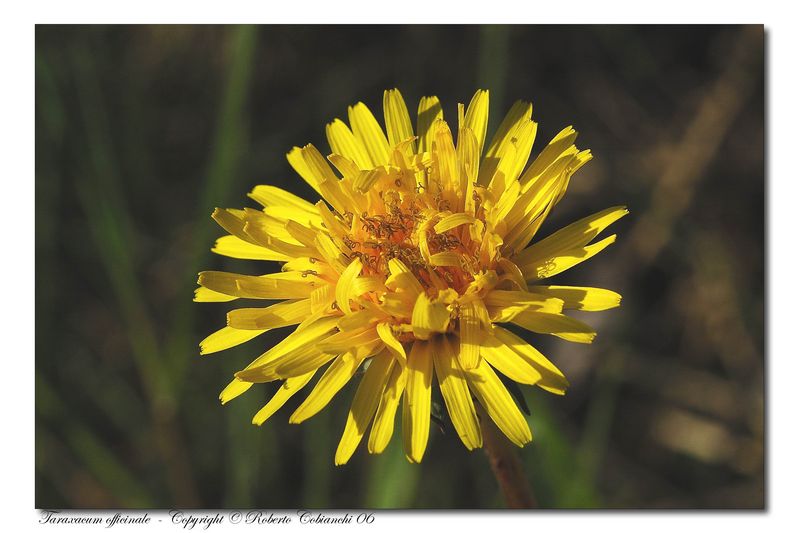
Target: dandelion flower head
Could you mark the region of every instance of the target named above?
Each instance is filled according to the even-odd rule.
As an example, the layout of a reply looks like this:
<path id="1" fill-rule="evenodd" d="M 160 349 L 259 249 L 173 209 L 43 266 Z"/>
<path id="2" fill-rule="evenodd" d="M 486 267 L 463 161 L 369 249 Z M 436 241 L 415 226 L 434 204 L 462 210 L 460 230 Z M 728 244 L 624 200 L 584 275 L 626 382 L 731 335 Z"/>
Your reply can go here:
<path id="1" fill-rule="evenodd" d="M 562 372 L 543 354 L 511 330 L 511 324 L 539 334 L 550 334 L 572 342 L 591 343 L 596 334 L 588 325 L 564 313 L 569 310 L 600 311 L 620 305 L 620 295 L 602 288 L 549 285 L 544 280 L 586 261 L 615 241 L 615 234 L 594 241 L 601 231 L 628 212 L 621 206 L 600 211 L 538 240 L 538 229 L 564 195 L 573 174 L 592 158 L 589 150 L 576 149 L 574 128 L 562 129 L 528 165 L 537 129 L 530 102 L 516 102 L 487 143 L 489 91 L 478 90 L 468 106 L 458 104 L 456 130 L 445 121 L 438 97 L 421 97 L 415 131 L 400 91 L 387 90 L 383 99 L 384 128 L 363 102 L 348 108 L 349 125 L 338 119 L 327 125 L 328 157 L 312 145 L 294 148 L 286 155 L 292 167 L 321 197 L 315 204 L 271 185 L 257 185 L 249 195 L 262 208 L 216 209 L 212 218 L 230 234 L 218 239 L 212 251 L 228 257 L 282 263 L 281 272 L 258 276 L 212 271 L 200 272 L 195 301 L 280 300 L 263 306 L 237 308 L 227 313 L 227 325 L 201 342 L 201 353 L 210 354 L 244 343 L 273 328 L 297 328 L 238 372 L 219 396 L 224 404 L 259 383 L 279 382 L 277 390 L 252 421 L 260 426 L 301 389 L 311 389 L 288 420 L 298 424 L 319 413 L 350 380 L 359 380 L 335 457 L 335 464 L 346 464 L 366 434 L 369 453 L 382 453 L 391 439 L 400 405 L 402 439 L 407 460 L 420 463 L 426 450 L 431 422 L 431 392 L 437 386 L 457 435 L 469 450 L 482 447 L 480 416 L 487 416 L 511 442 L 521 447 L 532 440 L 531 429 L 502 379 L 564 395 L 568 383 Z"/>

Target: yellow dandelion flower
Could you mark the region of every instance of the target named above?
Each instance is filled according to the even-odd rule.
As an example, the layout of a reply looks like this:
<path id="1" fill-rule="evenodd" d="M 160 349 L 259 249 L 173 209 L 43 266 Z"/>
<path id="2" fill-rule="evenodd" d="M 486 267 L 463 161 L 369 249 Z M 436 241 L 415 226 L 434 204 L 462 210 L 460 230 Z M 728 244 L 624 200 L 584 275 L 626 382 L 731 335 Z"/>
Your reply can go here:
<path id="1" fill-rule="evenodd" d="M 435 96 L 421 98 L 415 133 L 400 91 L 387 90 L 383 99 L 385 131 L 363 102 L 348 108 L 349 125 L 337 118 L 325 128 L 332 153 L 326 157 L 314 146 L 295 147 L 286 155 L 291 166 L 323 199 L 314 204 L 274 186 L 257 185 L 249 195 L 262 209 L 216 209 L 212 216 L 229 234 L 217 240 L 213 252 L 234 258 L 282 262 L 281 272 L 257 276 L 213 271 L 200 273 L 196 302 L 224 302 L 238 299 L 283 300 L 268 306 L 234 309 L 227 314 L 227 325 L 201 342 L 201 354 L 211 354 L 243 343 L 269 330 L 296 325 L 294 331 L 239 372 L 219 396 L 224 404 L 248 390 L 254 383 L 281 382 L 277 392 L 252 419 L 259 426 L 320 373 L 309 394 L 289 418 L 298 424 L 320 412 L 362 367 L 362 373 L 335 457 L 335 464 L 346 464 L 371 425 L 367 442 L 369 453 L 382 453 L 393 435 L 397 409 L 402 405 L 402 436 L 407 459 L 420 463 L 426 450 L 431 419 L 431 388 L 437 383 L 453 426 L 468 450 L 483 446 L 475 400 L 511 442 L 521 447 L 532 440 L 530 427 L 497 373 L 521 384 L 535 385 L 559 395 L 569 386 L 564 374 L 535 348 L 512 332 L 507 323 L 574 342 L 591 343 L 596 334 L 589 326 L 563 313 L 567 310 L 600 311 L 620 305 L 621 295 L 607 289 L 537 284 L 594 256 L 616 240 L 614 234 L 593 242 L 602 231 L 629 211 L 624 207 L 613 207 L 579 220 L 543 239 L 535 240 L 538 229 L 565 192 L 572 174 L 592 158 L 590 151 L 575 148 L 576 130 L 567 126 L 527 165 L 537 129 L 530 102 L 515 102 L 491 140 L 486 143 L 489 91 L 478 90 L 467 107 L 459 103 L 455 137 Z"/>

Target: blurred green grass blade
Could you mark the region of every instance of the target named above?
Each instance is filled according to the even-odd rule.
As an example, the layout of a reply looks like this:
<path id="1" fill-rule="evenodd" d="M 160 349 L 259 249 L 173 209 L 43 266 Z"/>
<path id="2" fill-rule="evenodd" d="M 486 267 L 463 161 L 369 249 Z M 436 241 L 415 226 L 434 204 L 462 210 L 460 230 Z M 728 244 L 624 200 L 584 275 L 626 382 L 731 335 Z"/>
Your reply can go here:
<path id="1" fill-rule="evenodd" d="M 225 470 L 226 479 L 225 506 L 231 508 L 250 508 L 254 506 L 254 491 L 257 480 L 262 477 L 261 469 L 260 434 L 264 428 L 260 428 L 250 423 L 252 417 L 261 406 L 260 391 L 251 391 L 225 406 L 225 411 L 224 415 L 227 419 L 228 430 L 227 434 L 228 466 Z"/>
<path id="2" fill-rule="evenodd" d="M 106 419 L 97 425 L 113 428 L 132 439 L 142 439 L 141 428 L 146 427 L 149 422 L 149 416 L 148 407 L 135 385 L 127 379 L 124 372 L 103 369 L 102 375 L 87 371 L 75 372 L 72 383 L 81 390 L 76 395 L 76 399 L 87 398 Z M 85 354 L 86 358 L 97 357 L 90 354 Z"/>
<path id="3" fill-rule="evenodd" d="M 257 32 L 257 26 L 239 26 L 231 30 L 228 53 L 230 64 L 222 101 L 218 116 L 212 156 L 208 172 L 200 197 L 200 214 L 205 217 L 210 217 L 210 209 L 231 196 L 231 181 L 235 181 L 233 173 L 247 149 L 248 137 L 246 129 L 246 117 L 244 111 L 249 93 Z M 208 243 L 198 237 L 194 240 L 197 248 L 208 248 Z"/>
<path id="4" fill-rule="evenodd" d="M 77 191 L 83 207 L 87 214 L 89 229 L 110 280 L 126 325 L 134 359 L 141 374 L 143 384 L 152 399 L 159 399 L 163 401 L 171 397 L 168 378 L 159 359 L 157 342 L 148 312 L 141 298 L 129 251 L 131 240 L 126 237 L 127 232 L 119 215 L 119 209 L 98 197 L 96 187 L 89 183 L 79 182 Z"/>
<path id="5" fill-rule="evenodd" d="M 396 430 L 385 452 L 369 457 L 371 465 L 369 476 L 366 483 L 366 498 L 364 504 L 366 508 L 387 509 L 405 509 L 413 507 L 416 498 L 417 488 L 424 465 L 416 465 L 409 463 L 405 457 L 400 436 Z"/>
<path id="6" fill-rule="evenodd" d="M 484 25 L 479 27 L 477 62 L 477 87 L 483 89 L 488 89 L 490 93 L 489 104 L 490 108 L 487 141 L 491 139 L 494 132 L 504 116 L 504 101 L 506 97 L 506 88 L 509 65 L 510 27 L 506 25 Z"/>
<path id="7" fill-rule="evenodd" d="M 41 120 L 45 131 L 49 138 L 56 146 L 60 145 L 65 127 L 66 119 L 64 105 L 58 87 L 56 76 L 50 63 L 43 55 L 37 53 L 35 63 L 36 89 L 41 92 L 41 96 L 36 98 L 37 118 Z"/>
<path id="8" fill-rule="evenodd" d="M 184 278 L 175 281 L 181 286 L 175 306 L 174 319 L 166 345 L 166 353 L 178 382 L 183 379 L 186 366 L 199 351 L 194 330 L 196 306 L 192 300 L 193 291 L 196 286 L 196 275 L 203 264 L 208 262 L 217 225 L 210 218 L 213 207 L 225 205 L 230 197 L 237 181 L 237 172 L 248 146 L 245 109 L 249 93 L 257 34 L 257 26 L 238 26 L 230 29 L 227 54 L 229 63 L 221 104 L 218 111 L 217 122 L 208 170 L 199 192 L 197 221 L 193 226 L 194 235 Z"/>
<path id="9" fill-rule="evenodd" d="M 111 283 L 112 292 L 117 300 L 136 366 L 150 407 L 153 430 L 152 437 L 164 462 L 164 473 L 168 478 L 174 500 L 178 505 L 191 506 L 199 504 L 190 464 L 185 454 L 179 427 L 174 424 L 174 416 L 177 411 L 177 399 L 173 380 L 162 356 L 151 314 L 143 296 L 145 292 L 135 269 L 136 233 L 123 195 L 120 189 L 121 177 L 112 146 L 110 124 L 95 66 L 94 51 L 87 41 L 81 41 L 72 47 L 69 54 L 87 141 L 86 165 L 76 183 L 78 199 L 86 215 L 89 232 Z"/>
<path id="10" fill-rule="evenodd" d="M 51 331 L 50 325 L 59 320 L 58 311 L 62 301 L 63 286 L 59 276 L 59 239 L 62 229 L 58 214 L 63 198 L 64 171 L 57 162 L 62 152 L 66 119 L 66 111 L 59 87 L 58 78 L 46 54 L 36 53 L 36 129 L 35 229 L 35 326 L 37 331 Z M 55 348 L 56 342 L 52 334 L 36 336 L 36 359 L 40 364 L 44 355 Z"/>
<path id="11" fill-rule="evenodd" d="M 135 361 L 141 373 L 145 388 L 150 391 L 151 399 L 171 403 L 171 397 L 168 376 L 161 363 L 154 327 L 143 296 L 144 292 L 134 270 L 135 232 L 125 203 L 119 190 L 120 175 L 110 142 L 110 131 L 92 55 L 87 45 L 83 44 L 72 47 L 71 58 L 87 140 L 87 147 L 85 177 L 77 181 L 78 196 L 87 217 L 87 225 L 120 306 L 129 336 Z"/>
<path id="12" fill-rule="evenodd" d="M 303 470 L 302 495 L 299 503 L 310 509 L 331 508 L 331 481 L 334 474 L 334 454 L 337 443 L 333 437 L 332 426 L 336 404 L 321 412 L 303 423 L 302 434 L 303 460 L 304 465 Z M 333 399 L 343 405 L 348 404 L 342 401 L 342 395 Z"/>
<path id="13" fill-rule="evenodd" d="M 73 452 L 85 465 L 88 471 L 110 491 L 125 507 L 136 508 L 148 508 L 154 505 L 145 488 L 139 484 L 136 476 L 126 468 L 113 454 L 108 451 L 107 446 L 97 440 L 94 435 L 75 422 L 73 422 L 68 431 L 67 438 L 68 443 Z"/>
<path id="14" fill-rule="evenodd" d="M 624 366 L 624 353 L 620 351 L 612 351 L 607 360 L 599 369 L 598 382 L 589 407 L 582 439 L 578 449 L 580 470 L 584 473 L 586 484 L 596 485 L 600 468 L 606 457 L 612 423 L 614 418 L 621 379 Z M 575 493 L 581 491 L 575 487 Z"/>
<path id="15" fill-rule="evenodd" d="M 35 377 L 35 407 L 37 415 L 47 418 L 53 418 L 58 411 L 61 404 L 58 394 L 50 385 L 46 380 L 41 372 L 36 372 Z"/>
<path id="16" fill-rule="evenodd" d="M 141 485 L 136 476 L 118 459 L 108 450 L 108 446 L 102 443 L 74 416 L 65 416 L 64 403 L 58 393 L 41 373 L 37 373 L 35 383 L 37 420 L 69 421 L 64 427 L 66 434 L 66 443 L 70 450 L 96 480 L 125 507 L 142 508 L 152 507 L 154 503 L 145 487 Z"/>
<path id="17" fill-rule="evenodd" d="M 178 388 L 181 389 L 187 366 L 199 353 L 194 329 L 197 305 L 191 300 L 196 283 L 196 275 L 204 262 L 211 260 L 210 250 L 217 226 L 209 217 L 214 206 L 224 205 L 231 196 L 239 167 L 249 144 L 245 111 L 249 94 L 257 33 L 255 26 L 239 26 L 229 28 L 227 50 L 228 66 L 216 121 L 216 128 L 207 173 L 200 188 L 196 223 L 192 225 L 193 235 L 184 277 L 175 280 L 182 288 L 177 293 L 178 297 L 174 304 L 174 320 L 167 336 L 165 351 Z M 253 505 L 256 487 L 261 481 L 272 482 L 274 478 L 274 468 L 262 468 L 258 447 L 264 440 L 262 433 L 271 434 L 271 429 L 256 428 L 249 424 L 250 418 L 258 409 L 258 395 L 252 393 L 236 401 L 225 414 L 228 419 L 225 504 L 238 507 L 249 507 Z"/>
<path id="18" fill-rule="evenodd" d="M 530 421 L 534 435 L 534 441 L 521 451 L 522 459 L 528 472 L 528 477 L 541 507 L 564 508 L 597 508 L 600 504 L 600 499 L 592 480 L 583 469 L 578 452 L 572 444 L 570 439 L 562 432 L 561 425 L 545 400 L 539 396 L 544 393 L 536 388 L 532 390 L 528 387 L 526 391 L 529 405 L 533 414 Z"/>
<path id="19" fill-rule="evenodd" d="M 262 508 L 267 507 L 288 506 L 286 494 L 275 495 L 276 489 L 281 481 L 281 459 L 285 459 L 280 448 L 277 433 L 281 429 L 276 427 L 274 421 L 269 421 L 256 429 L 257 435 L 255 442 L 258 452 L 258 469 L 252 486 L 253 494 L 253 505 Z M 262 407 L 266 400 L 258 404 L 257 408 Z M 247 413 L 252 416 L 254 413 Z"/>

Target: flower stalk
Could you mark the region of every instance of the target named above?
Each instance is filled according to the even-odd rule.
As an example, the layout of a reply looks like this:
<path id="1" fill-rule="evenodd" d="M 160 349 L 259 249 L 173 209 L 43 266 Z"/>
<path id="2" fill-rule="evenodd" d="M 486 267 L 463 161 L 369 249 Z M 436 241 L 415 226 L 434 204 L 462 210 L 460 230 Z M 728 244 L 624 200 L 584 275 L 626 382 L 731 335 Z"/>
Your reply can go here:
<path id="1" fill-rule="evenodd" d="M 530 485 L 524 473 L 523 466 L 516 451 L 508 440 L 498 432 L 495 426 L 491 423 L 486 415 L 482 413 L 480 425 L 483 437 L 483 448 L 494 476 L 502 492 L 508 508 L 513 509 L 532 509 L 538 506 Z"/>

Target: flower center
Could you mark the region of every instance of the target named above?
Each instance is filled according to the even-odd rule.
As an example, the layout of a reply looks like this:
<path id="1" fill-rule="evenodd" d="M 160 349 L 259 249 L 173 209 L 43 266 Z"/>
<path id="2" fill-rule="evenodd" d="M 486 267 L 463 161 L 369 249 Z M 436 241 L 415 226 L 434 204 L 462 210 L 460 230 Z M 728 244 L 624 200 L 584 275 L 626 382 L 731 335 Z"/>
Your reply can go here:
<path id="1" fill-rule="evenodd" d="M 435 195 L 428 194 L 423 188 L 418 187 L 412 191 L 398 189 L 381 191 L 382 205 L 373 206 L 369 213 L 354 214 L 350 212 L 345 213 L 344 217 L 351 230 L 344 240 L 350 259 L 359 258 L 363 266 L 363 275 L 389 276 L 388 263 L 393 258 L 400 260 L 410 269 L 425 289 L 440 289 L 447 286 L 462 295 L 481 270 L 479 256 L 480 243 L 475 240 L 470 225 L 461 225 L 445 231 L 436 231 L 435 224 L 450 213 L 445 202 Z"/>

